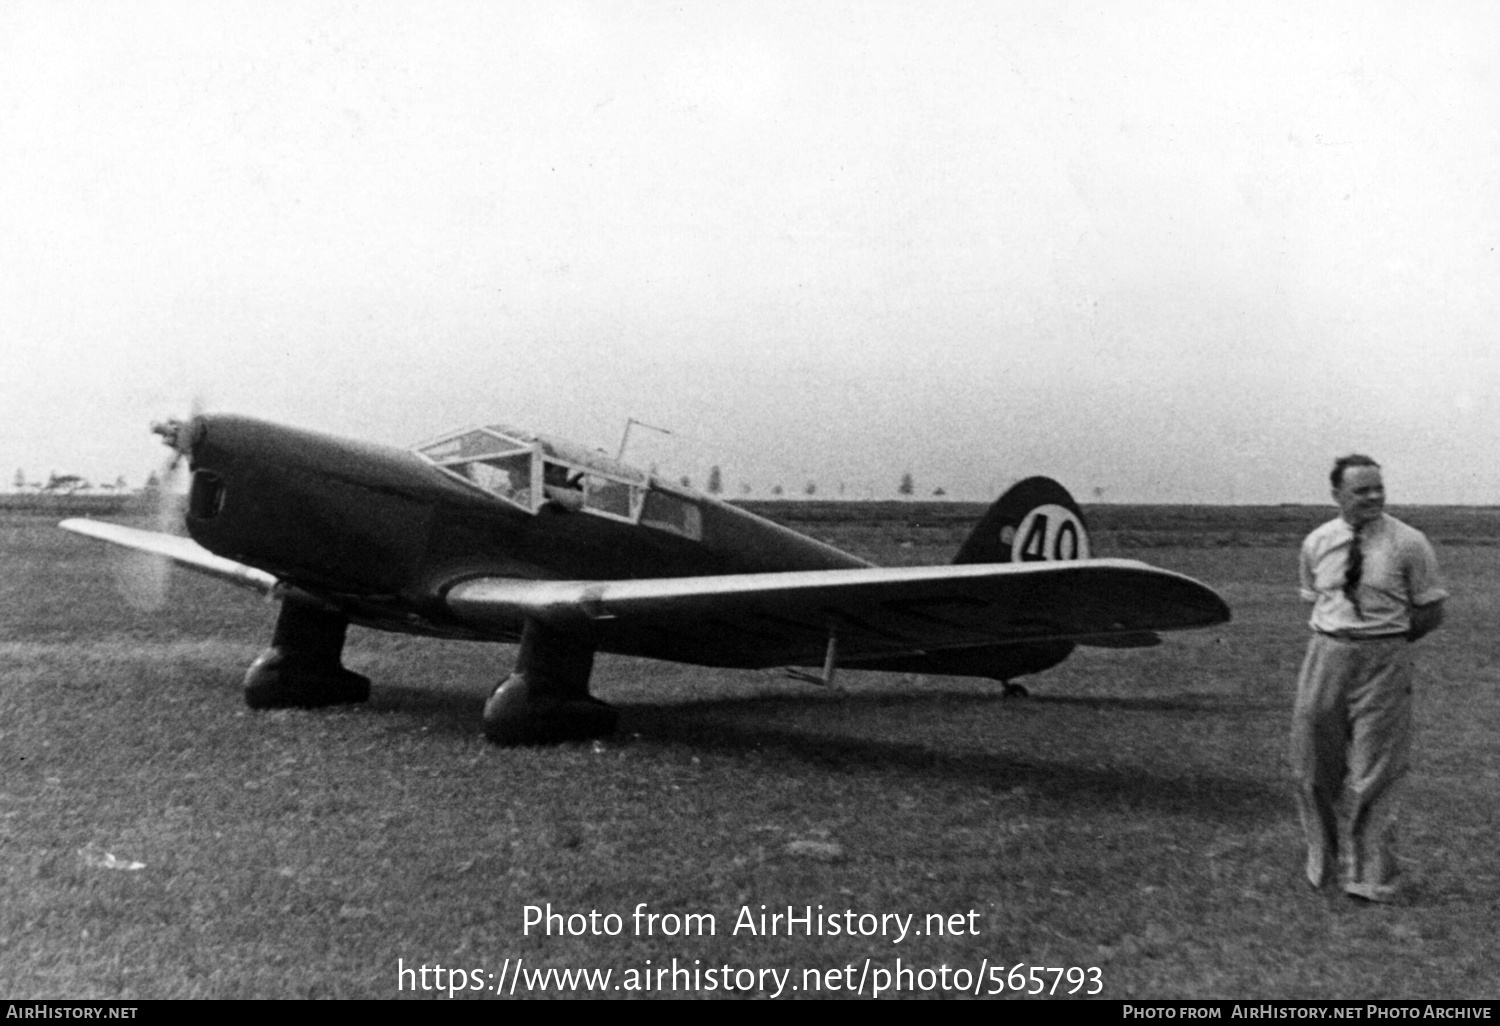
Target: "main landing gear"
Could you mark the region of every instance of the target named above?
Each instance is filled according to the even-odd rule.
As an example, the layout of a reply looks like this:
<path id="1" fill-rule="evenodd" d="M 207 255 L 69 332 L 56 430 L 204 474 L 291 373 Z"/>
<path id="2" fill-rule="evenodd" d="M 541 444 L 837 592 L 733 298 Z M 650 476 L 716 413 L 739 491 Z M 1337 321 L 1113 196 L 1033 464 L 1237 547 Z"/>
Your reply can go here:
<path id="1" fill-rule="evenodd" d="M 252 709 L 313 708 L 367 701 L 370 691 L 369 679 L 342 667 L 341 656 L 349 620 L 313 599 L 292 592 L 283 598 L 271 645 L 252 663 L 245 677 L 245 700 Z"/>
<path id="2" fill-rule="evenodd" d="M 613 734 L 617 720 L 616 710 L 588 694 L 588 683 L 594 659 L 594 650 L 574 635 L 555 630 L 534 619 L 526 619 L 517 661 L 513 671 L 500 683 L 485 705 L 483 719 L 485 735 L 491 740 L 502 745 L 530 745 L 589 739 Z"/>
<path id="3" fill-rule="evenodd" d="M 497 687 L 483 708 L 484 732 L 489 739 L 503 745 L 531 745 L 590 739 L 614 733 L 617 711 L 587 693 L 595 650 L 575 635 L 558 631 L 530 618 L 525 624 L 515 668 Z M 363 702 L 370 696 L 370 680 L 343 667 L 341 661 L 349 620 L 316 600 L 293 592 L 284 597 L 270 647 L 253 662 L 245 677 L 245 701 L 253 709 L 312 708 Z"/>

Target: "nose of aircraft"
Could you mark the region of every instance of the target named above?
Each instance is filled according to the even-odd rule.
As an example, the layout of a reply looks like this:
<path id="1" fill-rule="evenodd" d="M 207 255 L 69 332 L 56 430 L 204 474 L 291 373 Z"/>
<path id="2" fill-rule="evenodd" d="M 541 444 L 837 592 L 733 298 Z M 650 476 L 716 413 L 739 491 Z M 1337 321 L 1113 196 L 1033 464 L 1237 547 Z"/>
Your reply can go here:
<path id="1" fill-rule="evenodd" d="M 289 581 L 347 592 L 393 592 L 402 588 L 420 559 L 431 515 L 431 503 L 418 486 L 430 483 L 435 472 L 404 450 L 372 445 L 229 414 L 209 414 L 184 422 L 164 422 L 158 431 L 177 452 L 187 454 L 194 474 L 186 524 L 192 537 L 212 552 L 264 569 Z"/>
<path id="2" fill-rule="evenodd" d="M 200 414 L 185 422 L 170 420 L 152 427 L 170 447 L 189 455 L 194 466 L 229 470 L 240 465 L 289 470 L 352 483 L 373 489 L 414 493 L 432 489 L 432 483 L 443 478 L 418 457 L 403 449 L 339 437 L 232 414 Z"/>

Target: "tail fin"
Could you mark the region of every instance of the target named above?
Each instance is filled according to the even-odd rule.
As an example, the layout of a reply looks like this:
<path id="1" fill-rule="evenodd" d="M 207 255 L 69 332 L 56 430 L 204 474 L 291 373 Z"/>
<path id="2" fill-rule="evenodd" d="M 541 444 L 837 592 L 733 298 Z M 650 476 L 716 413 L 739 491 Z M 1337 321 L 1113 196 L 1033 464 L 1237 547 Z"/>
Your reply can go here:
<path id="1" fill-rule="evenodd" d="M 1050 478 L 1038 476 L 1020 481 L 998 499 L 976 526 L 955 557 L 956 564 L 1050 561 L 1089 558 L 1091 553 L 1087 529 L 1082 512 L 1067 490 Z"/>

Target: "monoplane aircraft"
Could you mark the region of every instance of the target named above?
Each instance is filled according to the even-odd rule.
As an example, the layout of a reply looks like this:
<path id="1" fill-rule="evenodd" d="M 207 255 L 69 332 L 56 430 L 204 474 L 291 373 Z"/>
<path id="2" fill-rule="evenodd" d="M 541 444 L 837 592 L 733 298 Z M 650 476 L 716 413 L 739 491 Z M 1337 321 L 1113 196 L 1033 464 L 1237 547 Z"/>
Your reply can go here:
<path id="1" fill-rule="evenodd" d="M 615 653 L 717 667 L 794 668 L 805 678 L 831 683 L 838 668 L 981 677 L 1003 682 L 1057 665 L 1079 644 L 1124 648 L 1156 644 L 1159 631 L 1204 627 L 1229 620 L 1228 606 L 1213 590 L 1190 578 L 1132 560 L 1092 558 L 1080 507 L 1050 478 L 1026 478 L 994 503 L 949 565 L 882 568 L 737 507 L 566 441 L 499 425 L 453 432 L 408 450 L 350 441 L 235 415 L 203 414 L 154 426 L 191 471 L 184 518 L 189 537 L 85 519 L 67 519 L 61 526 L 281 599 L 272 641 L 246 672 L 245 697 L 251 708 L 312 707 L 364 701 L 371 682 L 341 665 L 348 625 L 456 639 L 520 644 L 515 666 L 486 702 L 483 719 L 486 735 L 501 744 L 547 743 L 606 735 L 615 729 L 616 712 L 588 692 L 596 652 Z"/>

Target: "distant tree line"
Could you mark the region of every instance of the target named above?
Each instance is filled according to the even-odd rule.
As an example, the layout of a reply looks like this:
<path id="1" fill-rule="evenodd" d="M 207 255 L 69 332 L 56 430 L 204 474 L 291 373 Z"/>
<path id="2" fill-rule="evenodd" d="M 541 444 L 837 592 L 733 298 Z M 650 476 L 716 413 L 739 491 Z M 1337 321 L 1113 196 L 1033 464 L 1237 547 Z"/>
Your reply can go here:
<path id="1" fill-rule="evenodd" d="M 724 474 L 720 465 L 715 464 L 709 468 L 705 489 L 709 495 L 721 495 L 725 491 Z M 912 498 L 916 493 L 916 483 L 912 472 L 906 472 L 901 475 L 896 492 L 904 498 Z M 808 498 L 814 498 L 819 494 L 820 486 L 816 480 L 808 479 L 801 488 L 801 494 Z M 750 482 L 742 480 L 738 482 L 739 495 L 748 496 L 754 494 L 754 488 Z M 780 483 L 775 483 L 768 489 L 771 496 L 780 498 L 786 495 L 787 489 Z M 941 498 L 947 495 L 946 488 L 936 486 L 931 493 L 933 497 Z M 845 482 L 841 481 L 837 483 L 837 494 L 842 499 L 846 494 L 847 488 Z M 692 487 L 692 478 L 684 474 L 678 480 L 685 487 Z M 657 469 L 653 464 L 652 473 L 656 475 Z"/>
<path id="2" fill-rule="evenodd" d="M 102 483 L 96 486 L 84 477 L 76 474 L 59 474 L 53 470 L 45 482 L 29 481 L 23 468 L 17 468 L 13 478 L 13 491 L 18 493 L 27 492 L 70 495 L 95 489 L 112 492 L 129 490 L 125 476 L 119 475 L 113 483 Z"/>

